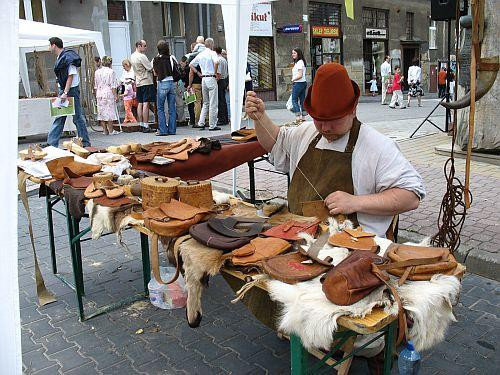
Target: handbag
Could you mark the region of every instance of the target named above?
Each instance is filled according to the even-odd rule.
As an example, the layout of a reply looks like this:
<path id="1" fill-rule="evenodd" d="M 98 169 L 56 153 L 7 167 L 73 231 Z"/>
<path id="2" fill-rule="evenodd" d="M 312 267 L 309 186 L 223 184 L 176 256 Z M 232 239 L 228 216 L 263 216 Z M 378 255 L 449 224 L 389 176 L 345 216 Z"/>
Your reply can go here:
<path id="1" fill-rule="evenodd" d="M 331 267 L 315 262 L 306 256 L 298 252 L 293 252 L 280 255 L 261 261 L 261 266 L 263 271 L 272 278 L 288 284 L 294 284 L 298 282 L 310 280 L 328 271 Z"/>
<path id="2" fill-rule="evenodd" d="M 438 274 L 453 275 L 457 269 L 458 263 L 448 248 L 436 247 L 428 247 L 397 244 L 391 244 L 387 250 L 386 257 L 390 260 L 389 264 L 378 267 L 382 270 L 385 270 L 392 275 L 400 277 L 398 285 L 402 285 L 406 279 L 418 281 L 426 280 L 430 280 L 433 275 Z"/>
<path id="3" fill-rule="evenodd" d="M 287 101 L 286 105 L 286 109 L 290 111 L 291 112 L 293 112 L 293 108 L 292 95 L 290 95 L 289 99 Z"/>
<path id="4" fill-rule="evenodd" d="M 284 240 L 277 238 L 266 238 L 258 237 L 251 240 L 250 243 L 238 249 L 232 251 L 231 256 L 231 261 L 234 266 L 244 266 L 259 265 L 261 261 L 283 253 L 291 247 L 290 243 Z"/>

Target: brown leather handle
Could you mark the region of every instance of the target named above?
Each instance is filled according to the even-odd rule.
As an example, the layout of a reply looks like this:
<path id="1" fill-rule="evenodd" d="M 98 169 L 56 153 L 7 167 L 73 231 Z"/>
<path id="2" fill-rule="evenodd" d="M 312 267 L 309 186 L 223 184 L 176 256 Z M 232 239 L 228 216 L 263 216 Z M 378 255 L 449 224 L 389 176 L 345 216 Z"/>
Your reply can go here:
<path id="1" fill-rule="evenodd" d="M 388 270 L 398 268 L 403 268 L 417 266 L 422 265 L 426 265 L 438 263 L 442 261 L 442 257 L 441 256 L 437 256 L 435 257 L 423 258 L 417 259 L 413 259 L 402 261 L 389 263 L 384 265 L 379 266 L 380 271 L 381 270 Z"/>

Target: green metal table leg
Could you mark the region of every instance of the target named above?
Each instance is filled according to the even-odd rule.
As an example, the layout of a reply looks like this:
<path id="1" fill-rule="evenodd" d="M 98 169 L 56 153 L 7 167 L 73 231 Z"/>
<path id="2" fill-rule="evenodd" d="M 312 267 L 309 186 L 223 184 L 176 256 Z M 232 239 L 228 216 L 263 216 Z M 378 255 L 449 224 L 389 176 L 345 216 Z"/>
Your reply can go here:
<path id="1" fill-rule="evenodd" d="M 47 191 L 45 198 L 46 200 L 46 207 L 49 239 L 49 244 L 53 274 L 57 274 L 57 264 L 55 250 L 54 232 L 53 223 L 52 208 L 53 204 L 50 198 L 50 193 Z"/>
<path id="2" fill-rule="evenodd" d="M 303 346 L 299 337 L 292 334 L 290 337 L 290 342 L 291 364 L 291 375 L 302 375 L 307 373 L 308 352 Z"/>
<path id="3" fill-rule="evenodd" d="M 145 297 L 149 296 L 148 284 L 150 280 L 150 274 L 151 272 L 150 267 L 149 246 L 148 237 L 145 233 L 140 233 L 140 237 L 142 257 L 143 273 L 144 287 Z"/>
<path id="4" fill-rule="evenodd" d="M 383 375 L 390 375 L 392 366 L 392 362 L 393 356 L 396 337 L 396 332 L 398 321 L 396 320 L 387 327 L 387 331 L 385 337 L 385 345 L 384 364 Z"/>
<path id="5" fill-rule="evenodd" d="M 85 290 L 83 278 L 83 268 L 81 252 L 81 246 L 80 237 L 74 242 L 75 237 L 80 236 L 79 221 L 71 217 L 71 220 L 73 224 L 73 230 L 74 236 L 72 240 L 74 243 L 74 249 L 77 261 L 78 271 L 76 275 L 78 279 L 78 283 L 80 286 L 80 290 L 83 297 L 85 294 Z"/>

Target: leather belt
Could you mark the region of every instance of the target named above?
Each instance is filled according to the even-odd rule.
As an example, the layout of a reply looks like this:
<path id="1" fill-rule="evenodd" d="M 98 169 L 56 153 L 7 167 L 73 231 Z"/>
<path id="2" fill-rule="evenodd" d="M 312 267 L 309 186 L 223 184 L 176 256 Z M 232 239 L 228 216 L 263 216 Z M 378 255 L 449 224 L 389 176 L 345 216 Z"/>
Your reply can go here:
<path id="1" fill-rule="evenodd" d="M 216 77 L 216 75 L 202 75 L 202 78 L 212 77 Z"/>

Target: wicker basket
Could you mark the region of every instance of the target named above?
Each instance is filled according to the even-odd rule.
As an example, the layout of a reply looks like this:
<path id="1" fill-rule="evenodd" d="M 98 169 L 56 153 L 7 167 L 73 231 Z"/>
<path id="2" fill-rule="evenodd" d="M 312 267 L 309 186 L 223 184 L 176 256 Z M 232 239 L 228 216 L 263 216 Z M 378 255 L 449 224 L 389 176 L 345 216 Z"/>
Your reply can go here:
<path id="1" fill-rule="evenodd" d="M 179 199 L 180 201 L 195 207 L 204 208 L 212 208 L 214 203 L 212 193 L 212 187 L 210 181 L 188 181 L 181 183 L 178 187 Z"/>
<path id="2" fill-rule="evenodd" d="M 147 177 L 141 180 L 142 194 L 142 205 L 144 209 L 157 207 L 164 202 L 170 202 L 171 198 L 175 198 L 177 194 L 177 190 L 179 185 L 179 180 L 165 177 Z"/>

